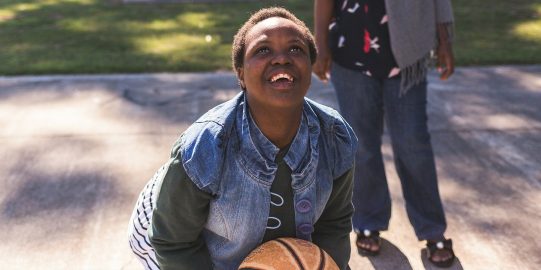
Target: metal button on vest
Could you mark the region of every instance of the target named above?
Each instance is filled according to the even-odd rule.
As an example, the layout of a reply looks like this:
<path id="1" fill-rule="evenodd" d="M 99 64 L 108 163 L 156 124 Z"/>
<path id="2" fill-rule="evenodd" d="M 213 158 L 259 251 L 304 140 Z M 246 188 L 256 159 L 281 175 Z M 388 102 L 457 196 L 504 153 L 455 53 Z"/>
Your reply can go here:
<path id="1" fill-rule="evenodd" d="M 310 201 L 306 199 L 301 199 L 303 200 L 298 201 L 296 205 L 296 209 L 301 213 L 305 213 L 310 211 L 312 207 Z"/>
<path id="2" fill-rule="evenodd" d="M 299 225 L 298 229 L 301 233 L 306 234 L 311 234 L 314 230 L 313 226 L 312 225 L 308 223 L 304 223 L 304 224 Z"/>

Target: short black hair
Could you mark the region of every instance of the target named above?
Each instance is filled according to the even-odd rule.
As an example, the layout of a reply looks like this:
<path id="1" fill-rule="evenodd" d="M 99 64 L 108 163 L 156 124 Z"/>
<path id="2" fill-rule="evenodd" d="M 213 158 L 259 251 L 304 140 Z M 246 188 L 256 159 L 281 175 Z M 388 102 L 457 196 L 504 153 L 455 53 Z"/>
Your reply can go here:
<path id="1" fill-rule="evenodd" d="M 299 19 L 292 13 L 284 8 L 278 7 L 262 8 L 251 16 L 238 31 L 234 37 L 232 48 L 232 64 L 235 72 L 243 66 L 243 59 L 246 47 L 246 34 L 258 23 L 268 18 L 277 17 L 288 19 L 297 25 L 303 31 L 303 37 L 308 43 L 310 58 L 312 65 L 316 61 L 317 51 L 313 35 L 303 21 Z"/>

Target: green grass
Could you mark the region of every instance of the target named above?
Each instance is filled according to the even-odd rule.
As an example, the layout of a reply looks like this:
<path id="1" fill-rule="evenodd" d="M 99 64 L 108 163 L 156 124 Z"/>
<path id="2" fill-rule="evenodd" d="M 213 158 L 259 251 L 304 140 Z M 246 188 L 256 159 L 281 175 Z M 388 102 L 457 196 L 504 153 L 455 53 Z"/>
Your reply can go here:
<path id="1" fill-rule="evenodd" d="M 504 64 L 541 64 L 541 0 L 519 0 L 507 1 L 499 0 L 495 1 L 483 0 L 453 0 L 455 14 L 457 39 L 454 45 L 456 58 L 459 65 L 481 65 Z"/>
<path id="2" fill-rule="evenodd" d="M 120 73 L 230 70 L 230 47 L 234 33 L 252 12 L 262 7 L 273 5 L 285 6 L 312 26 L 312 0 L 288 0 L 195 4 L 122 4 L 117 0 L 1 0 L 0 7 L 0 75 L 24 74 L 85 73 Z M 541 63 L 541 0 L 519 0 L 507 1 L 469 0 L 453 0 L 456 22 L 456 35 L 455 52 L 458 65 L 521 64 Z"/>

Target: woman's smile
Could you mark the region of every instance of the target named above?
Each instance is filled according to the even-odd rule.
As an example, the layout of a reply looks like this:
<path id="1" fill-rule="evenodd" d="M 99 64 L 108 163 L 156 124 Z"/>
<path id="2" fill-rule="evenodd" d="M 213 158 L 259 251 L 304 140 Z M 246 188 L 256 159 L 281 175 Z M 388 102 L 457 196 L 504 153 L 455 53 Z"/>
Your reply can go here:
<path id="1" fill-rule="evenodd" d="M 296 80 L 294 76 L 289 72 L 285 71 L 276 71 L 278 72 L 273 72 L 269 79 L 267 80 L 272 86 L 278 90 L 285 90 L 292 89 Z"/>

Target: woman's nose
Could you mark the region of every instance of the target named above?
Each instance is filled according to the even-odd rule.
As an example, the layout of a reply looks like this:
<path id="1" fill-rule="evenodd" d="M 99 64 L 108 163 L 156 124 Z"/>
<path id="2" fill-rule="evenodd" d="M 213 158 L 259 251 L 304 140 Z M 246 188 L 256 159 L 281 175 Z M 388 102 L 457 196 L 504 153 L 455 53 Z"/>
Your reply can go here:
<path id="1" fill-rule="evenodd" d="M 290 57 L 287 52 L 279 52 L 281 53 L 277 53 L 273 56 L 272 63 L 273 64 L 281 64 L 283 65 L 292 63 Z"/>

